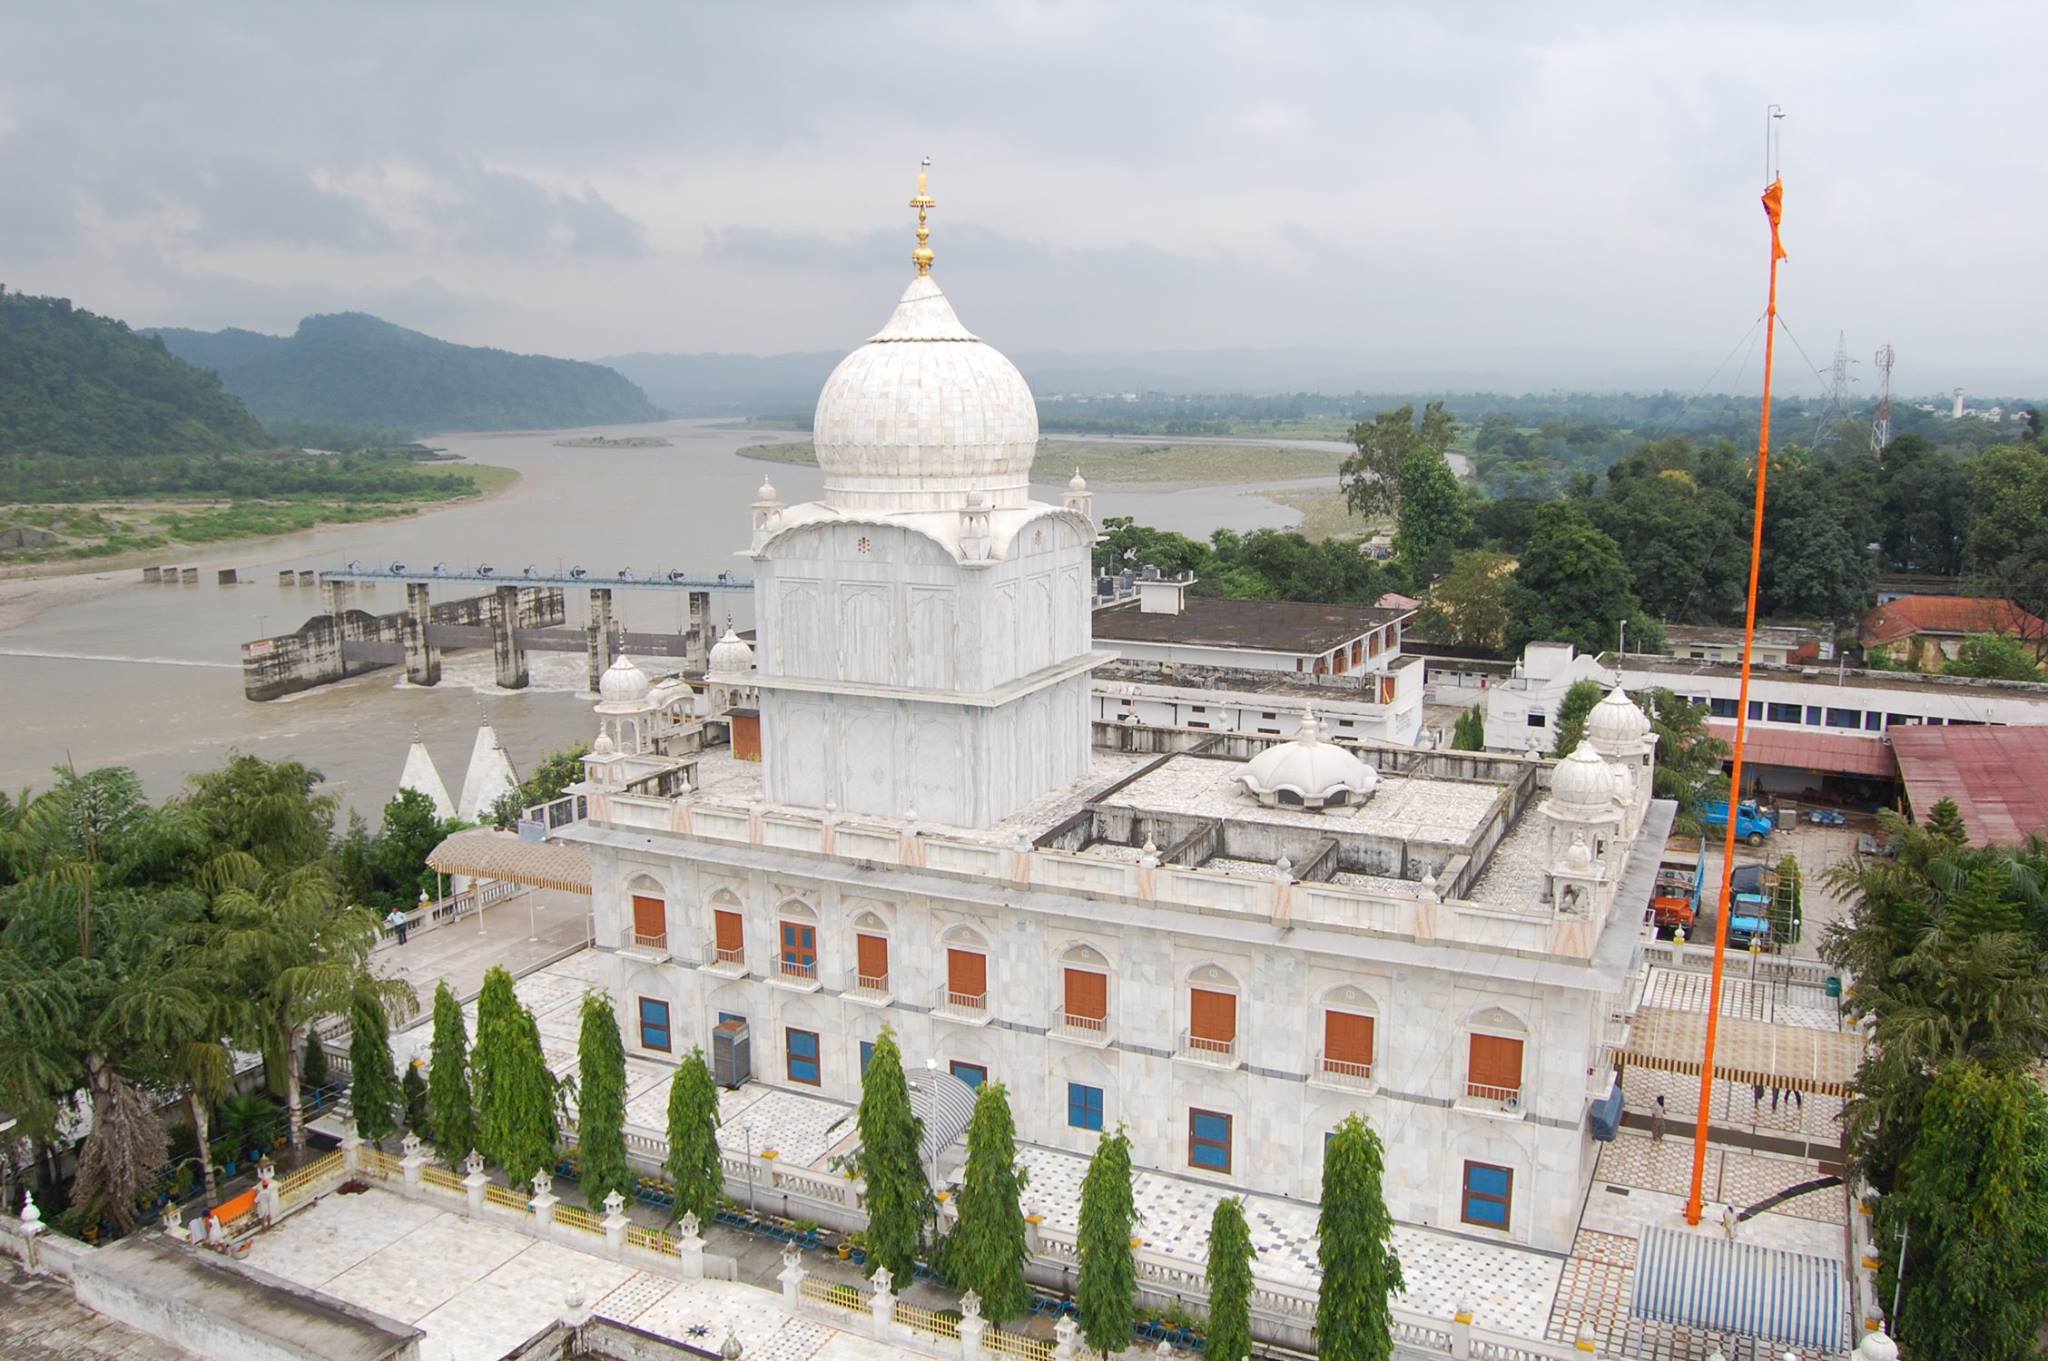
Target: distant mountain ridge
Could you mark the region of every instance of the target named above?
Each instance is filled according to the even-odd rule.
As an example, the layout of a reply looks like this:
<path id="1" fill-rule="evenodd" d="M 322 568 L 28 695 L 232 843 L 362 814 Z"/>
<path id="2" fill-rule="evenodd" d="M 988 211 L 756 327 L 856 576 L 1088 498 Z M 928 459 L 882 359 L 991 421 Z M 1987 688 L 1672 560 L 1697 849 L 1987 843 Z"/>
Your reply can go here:
<path id="1" fill-rule="evenodd" d="M 269 438 L 247 408 L 210 372 L 179 359 L 161 343 L 117 320 L 73 307 L 69 299 L 0 292 L 0 456 L 42 454 L 70 457 L 130 457 L 229 453 L 265 447 Z"/>
<path id="2" fill-rule="evenodd" d="M 154 329 L 172 354 L 218 374 L 222 385 L 264 421 L 318 423 L 409 431 L 557 428 L 658 420 L 664 415 L 626 375 L 600 364 L 453 344 L 359 312 L 307 316 L 289 338 L 236 329 L 208 332 L 176 328 Z"/>

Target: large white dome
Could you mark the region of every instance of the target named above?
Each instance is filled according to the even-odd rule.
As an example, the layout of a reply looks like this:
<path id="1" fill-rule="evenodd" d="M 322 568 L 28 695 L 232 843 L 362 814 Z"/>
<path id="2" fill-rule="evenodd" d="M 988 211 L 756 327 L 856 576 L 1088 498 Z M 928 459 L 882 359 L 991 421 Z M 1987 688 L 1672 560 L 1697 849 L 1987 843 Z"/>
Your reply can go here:
<path id="1" fill-rule="evenodd" d="M 645 700 L 653 684 L 647 675 L 625 655 L 621 653 L 599 679 L 599 693 L 602 702 L 615 705 L 636 705 Z"/>
<path id="2" fill-rule="evenodd" d="M 1651 734 L 1652 722 L 1618 684 L 1588 714 L 1584 731 L 1586 739 L 1603 755 L 1617 756 L 1635 753 L 1643 738 Z"/>
<path id="3" fill-rule="evenodd" d="M 1288 743 L 1272 745 L 1249 761 L 1239 778 L 1250 793 L 1269 806 L 1285 803 L 1317 809 L 1354 803 L 1371 793 L 1377 786 L 1377 772 L 1354 753 L 1322 739 L 1319 723 L 1311 710 L 1306 712 L 1297 736 Z"/>
<path id="4" fill-rule="evenodd" d="M 963 327 L 934 279 L 925 274 L 913 279 L 884 328 L 840 362 L 823 387 L 814 415 L 814 442 L 827 504 L 841 510 L 914 511 L 962 509 L 971 493 L 982 492 L 991 508 L 1021 506 L 1029 500 L 1028 478 L 1038 439 L 1036 404 L 1022 375 L 1006 357 Z"/>
<path id="5" fill-rule="evenodd" d="M 1604 815 L 1612 810 L 1618 794 L 1617 782 L 1612 770 L 1590 744 L 1583 742 L 1557 763 L 1552 776 L 1550 802 L 1556 811 L 1579 816 Z"/>

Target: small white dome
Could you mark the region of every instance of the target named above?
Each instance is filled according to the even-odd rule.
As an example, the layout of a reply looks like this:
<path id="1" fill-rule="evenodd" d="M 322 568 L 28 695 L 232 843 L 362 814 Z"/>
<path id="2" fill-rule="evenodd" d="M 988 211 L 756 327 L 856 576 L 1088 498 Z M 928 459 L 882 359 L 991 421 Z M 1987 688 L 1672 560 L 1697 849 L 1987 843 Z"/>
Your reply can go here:
<path id="1" fill-rule="evenodd" d="M 1591 867 L 1593 858 L 1591 850 L 1582 836 L 1576 836 L 1566 849 L 1565 862 L 1567 868 L 1576 871 L 1583 871 Z"/>
<path id="2" fill-rule="evenodd" d="M 779 494 L 771 480 L 764 476 L 764 480 L 757 490 L 756 495 L 756 502 L 778 502 Z"/>
<path id="3" fill-rule="evenodd" d="M 1077 493 L 1085 492 L 1087 488 L 1087 483 L 1077 466 L 1074 474 L 1068 484 L 1068 490 Z"/>
<path id="4" fill-rule="evenodd" d="M 1022 506 L 1029 500 L 1028 475 L 1038 442 L 1038 414 L 1029 386 L 1009 359 L 963 327 L 935 280 L 927 275 L 913 279 L 884 328 L 839 363 L 823 387 L 814 414 L 814 448 L 824 480 L 824 503 L 840 510 L 918 511 L 960 509 L 971 491 L 985 492 L 995 508 Z"/>
<path id="5" fill-rule="evenodd" d="M 649 693 L 648 700 L 651 706 L 658 710 L 665 710 L 680 703 L 687 707 L 695 695 L 690 686 L 679 677 L 669 676 L 655 683 Z"/>
<path id="6" fill-rule="evenodd" d="M 1652 728 L 1650 719 L 1618 684 L 1590 712 L 1586 720 L 1585 737 L 1601 754 L 1613 756 L 1633 753 Z"/>
<path id="7" fill-rule="evenodd" d="M 1553 773 L 1550 802 L 1558 812 L 1585 815 L 1603 815 L 1611 811 L 1616 800 L 1617 786 L 1613 773 L 1604 760 L 1588 743 L 1581 743 L 1573 752 L 1558 762 Z"/>
<path id="8" fill-rule="evenodd" d="M 616 753 L 616 744 L 608 733 L 600 732 L 593 743 L 591 750 L 594 756 L 607 757 Z"/>
<path id="9" fill-rule="evenodd" d="M 621 654 L 600 678 L 599 693 L 602 701 L 614 704 L 635 704 L 645 699 L 651 688 L 651 682 L 645 673 L 627 657 Z"/>
<path id="10" fill-rule="evenodd" d="M 1317 809 L 1357 802 L 1377 788 L 1378 773 L 1350 751 L 1322 739 L 1320 726 L 1311 709 L 1306 712 L 1296 737 L 1288 743 L 1273 745 L 1248 762 L 1240 778 L 1246 789 L 1266 805 L 1288 804 Z"/>
<path id="11" fill-rule="evenodd" d="M 754 668 L 755 656 L 752 648 L 728 625 L 723 635 L 711 650 L 708 659 L 709 672 L 727 674 L 748 672 Z"/>

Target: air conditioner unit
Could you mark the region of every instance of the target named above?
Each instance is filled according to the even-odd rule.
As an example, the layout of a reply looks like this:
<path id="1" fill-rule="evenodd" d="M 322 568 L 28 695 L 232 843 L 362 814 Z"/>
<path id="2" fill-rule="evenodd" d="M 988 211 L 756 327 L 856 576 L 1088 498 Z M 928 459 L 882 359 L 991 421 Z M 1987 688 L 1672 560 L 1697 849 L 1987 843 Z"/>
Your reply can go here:
<path id="1" fill-rule="evenodd" d="M 1520 1104 L 1519 1097 L 1515 1095 L 1511 1095 L 1506 1098 L 1503 1104 L 1505 1110 L 1511 1113 L 1519 1111 Z"/>
<path id="2" fill-rule="evenodd" d="M 747 1022 L 737 1019 L 729 1019 L 719 1023 L 712 1031 L 712 1062 L 714 1079 L 719 1085 L 729 1088 L 738 1088 L 751 1080 L 750 1034 Z"/>

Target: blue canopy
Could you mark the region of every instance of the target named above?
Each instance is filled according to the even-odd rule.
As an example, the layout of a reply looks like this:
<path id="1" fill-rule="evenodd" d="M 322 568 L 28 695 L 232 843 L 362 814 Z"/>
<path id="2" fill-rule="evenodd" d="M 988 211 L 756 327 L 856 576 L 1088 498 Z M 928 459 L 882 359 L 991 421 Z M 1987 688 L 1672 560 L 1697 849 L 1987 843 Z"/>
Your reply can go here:
<path id="1" fill-rule="evenodd" d="M 1645 1226 L 1630 1306 L 1630 1316 L 1756 1339 L 1838 1352 L 1848 1349 L 1848 1286 L 1842 1262 L 1726 1239 L 1717 1233 Z"/>

